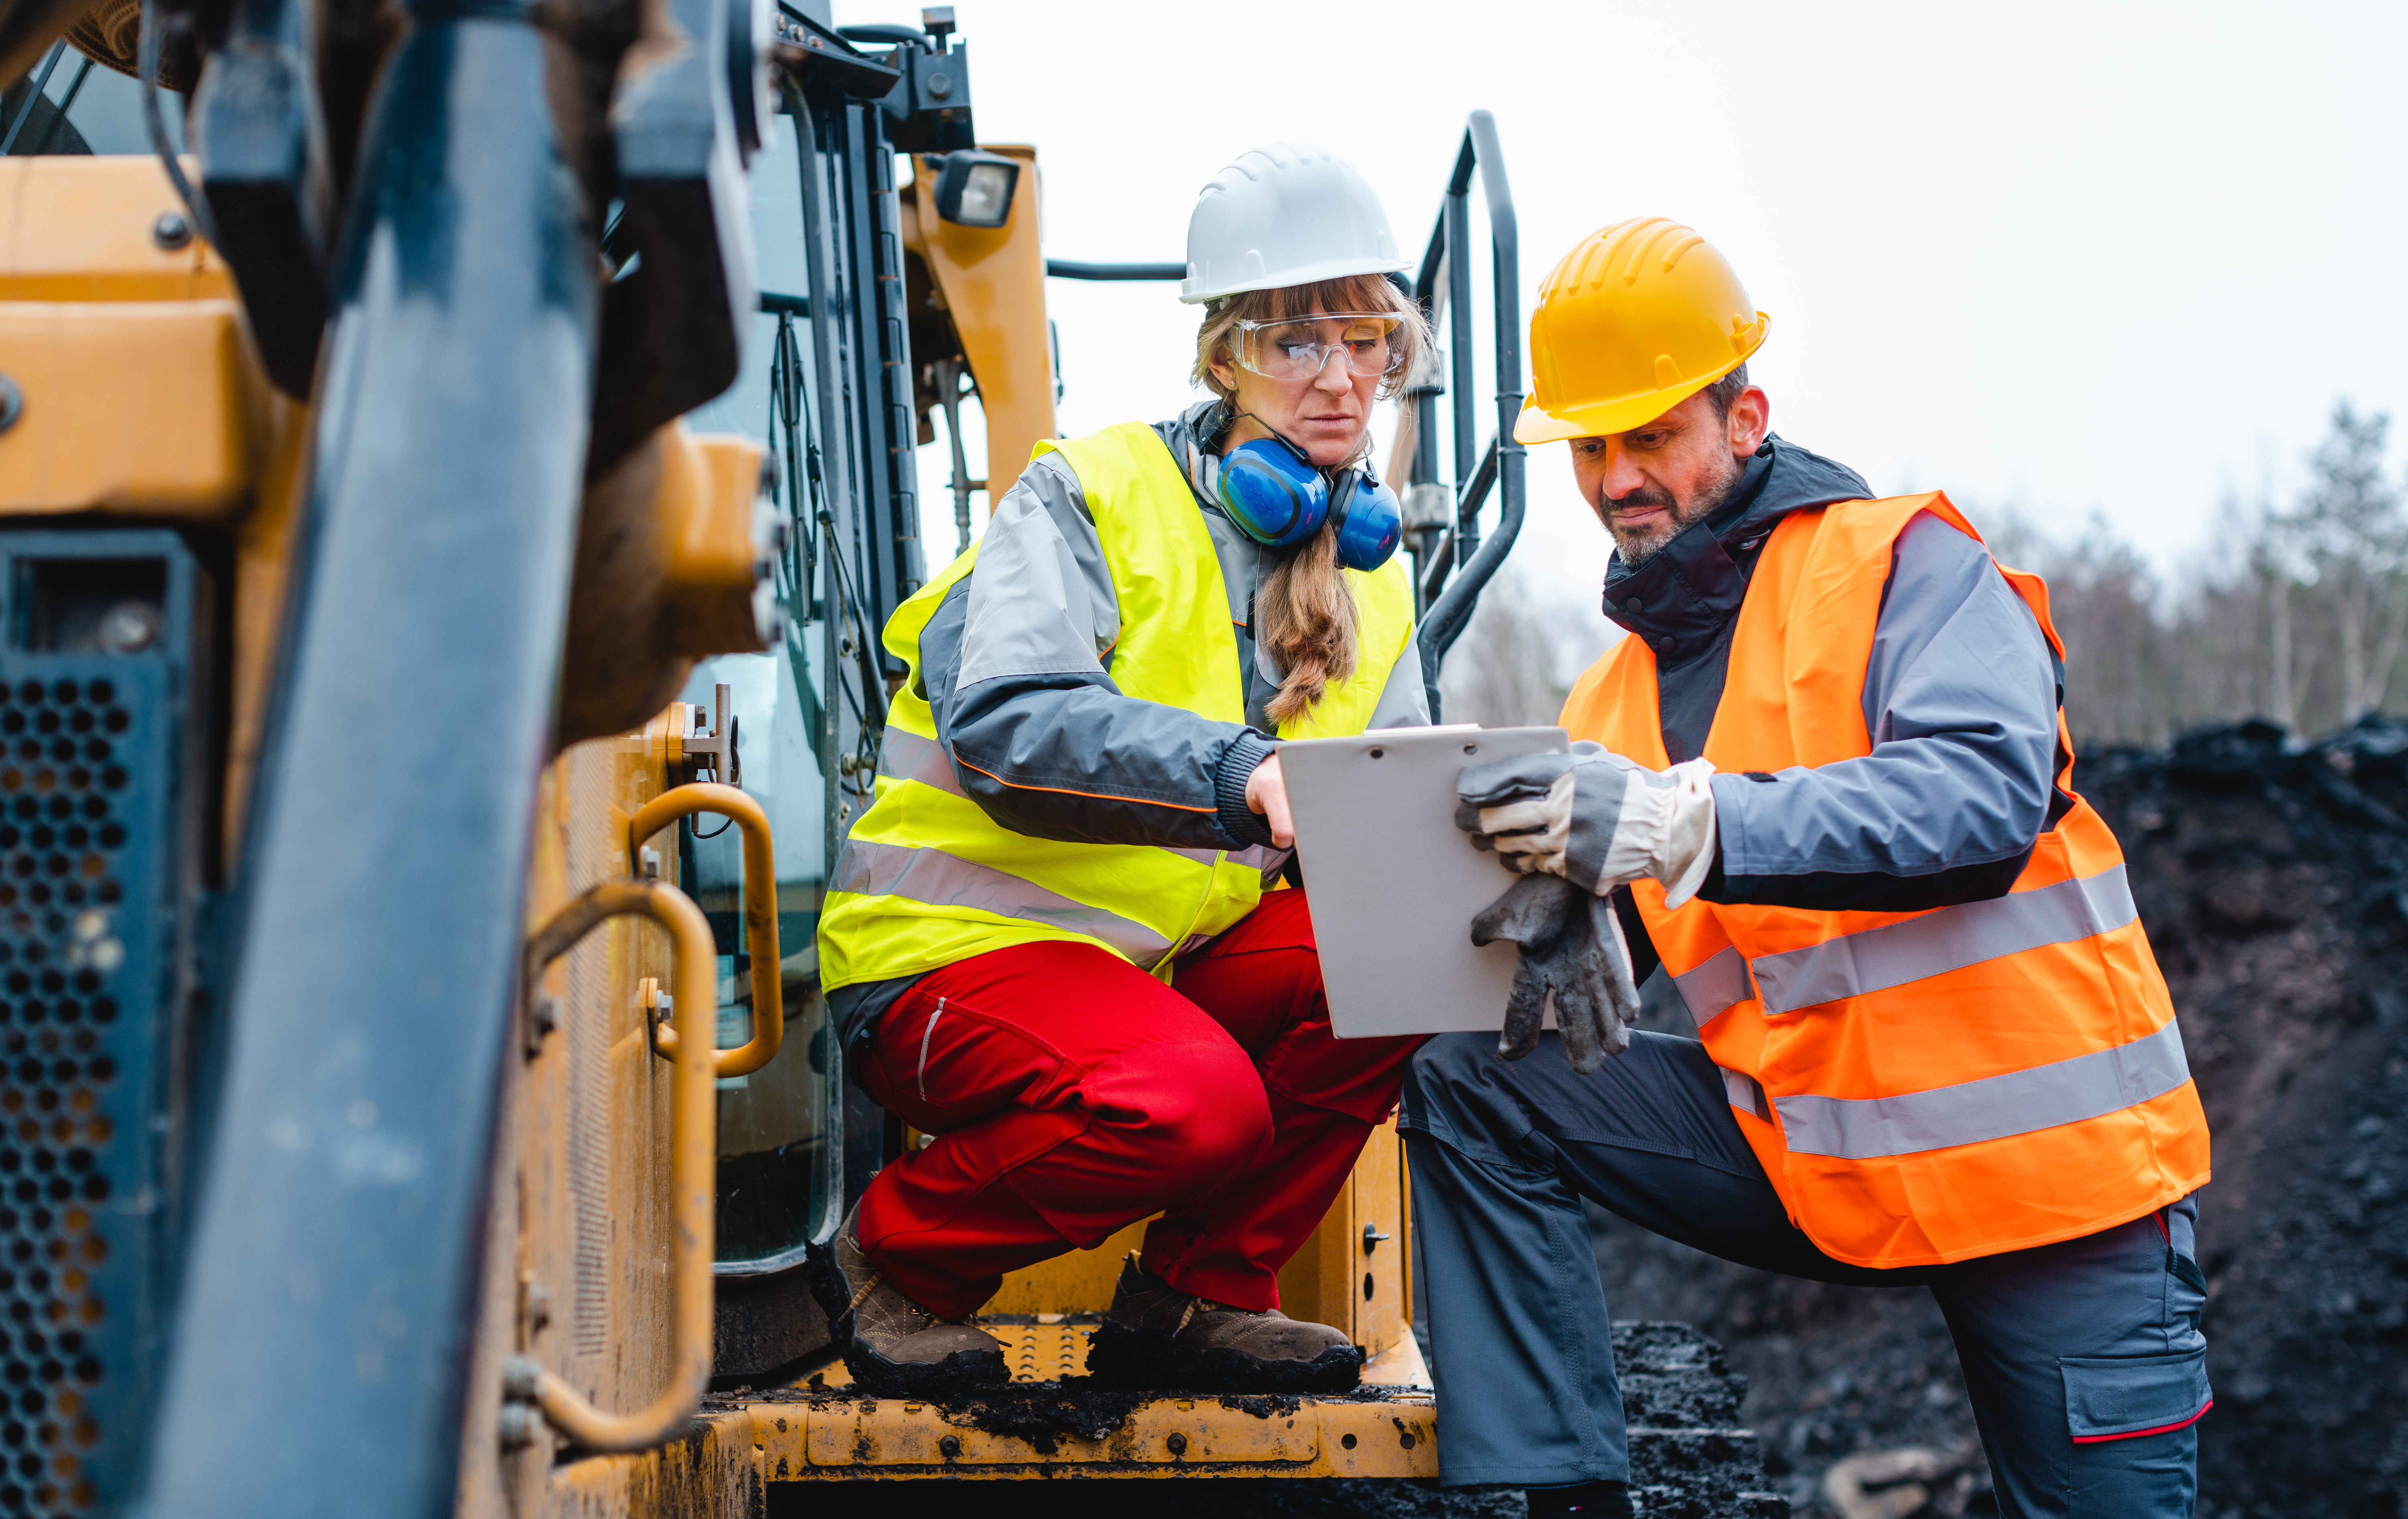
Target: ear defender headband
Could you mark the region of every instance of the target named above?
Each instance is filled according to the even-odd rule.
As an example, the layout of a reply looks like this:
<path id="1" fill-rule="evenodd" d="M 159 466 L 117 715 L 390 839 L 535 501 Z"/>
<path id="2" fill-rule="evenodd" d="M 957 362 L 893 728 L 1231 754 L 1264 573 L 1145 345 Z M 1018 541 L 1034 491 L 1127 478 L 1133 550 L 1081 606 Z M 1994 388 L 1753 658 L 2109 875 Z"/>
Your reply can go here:
<path id="1" fill-rule="evenodd" d="M 1337 558 L 1343 566 L 1365 573 L 1385 564 L 1401 539 L 1401 508 L 1396 494 L 1363 468 L 1341 470 L 1334 489 L 1299 449 L 1277 435 L 1240 445 L 1223 456 L 1218 473 L 1218 494 L 1226 513 L 1250 538 L 1268 547 L 1284 548 L 1305 540 L 1335 517 Z"/>

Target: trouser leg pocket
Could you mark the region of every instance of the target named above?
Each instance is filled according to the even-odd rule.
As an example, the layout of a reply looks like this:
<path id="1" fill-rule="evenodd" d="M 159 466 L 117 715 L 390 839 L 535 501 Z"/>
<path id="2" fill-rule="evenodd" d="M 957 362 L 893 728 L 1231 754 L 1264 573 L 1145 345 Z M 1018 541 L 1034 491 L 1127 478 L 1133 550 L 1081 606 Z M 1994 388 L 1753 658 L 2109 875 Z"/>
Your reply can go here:
<path id="1" fill-rule="evenodd" d="M 2070 1436 L 2077 1445 L 2140 1438 L 2185 1428 L 2205 1413 L 2213 1399 L 2205 1369 L 2206 1350 L 2204 1346 L 2166 1354 L 2122 1357 L 2060 1358 Z"/>

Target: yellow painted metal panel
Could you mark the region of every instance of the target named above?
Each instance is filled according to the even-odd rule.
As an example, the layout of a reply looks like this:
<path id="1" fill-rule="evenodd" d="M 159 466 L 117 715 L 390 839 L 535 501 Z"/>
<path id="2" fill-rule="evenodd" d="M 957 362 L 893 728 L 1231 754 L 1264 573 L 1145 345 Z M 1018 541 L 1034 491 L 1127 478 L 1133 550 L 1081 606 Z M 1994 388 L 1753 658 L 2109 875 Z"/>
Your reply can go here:
<path id="1" fill-rule="evenodd" d="M 857 1397 L 840 1362 L 812 1376 L 809 1386 L 744 1405 L 765 1447 L 767 1474 L 773 1482 L 868 1477 L 1260 1476 L 1435 1477 L 1434 1412 L 1426 1368 L 1409 1334 L 1366 1367 L 1366 1385 L 1395 1390 L 1375 1397 L 1277 1398 L 1167 1396 L 1141 1402 L 1119 1429 L 1096 1441 L 1058 1435 L 1040 1443 L 1022 1436 L 992 1434 L 928 1401 Z M 1082 1375 L 1095 1315 L 982 1320 L 1007 1347 L 1016 1383 L 1029 1383 Z"/>
<path id="2" fill-rule="evenodd" d="M 621 918 L 593 932 L 548 968 L 539 984 L 555 1020 L 551 1031 L 529 1042 L 523 1030 L 505 1070 L 489 1256 L 466 1401 L 458 1513 L 466 1519 L 525 1519 L 562 1514 L 667 1516 L 751 1512 L 741 1501 L 751 1467 L 676 1465 L 683 1440 L 649 1455 L 595 1458 L 554 1469 L 557 1436 L 539 1426 L 531 1444 L 505 1452 L 495 1442 L 501 1359 L 529 1355 L 606 1410 L 641 1407 L 670 1376 L 668 1122 L 672 1067 L 650 1053 L 638 985 L 670 976 L 667 936 L 651 923 Z M 544 773 L 532 853 L 526 926 L 531 930 L 588 886 L 625 873 L 629 818 L 666 788 L 665 750 L 657 737 L 639 733 L 572 745 Z M 676 852 L 663 851 L 663 869 L 674 880 Z"/>
<path id="3" fill-rule="evenodd" d="M 1435 1478 L 1435 1410 L 1426 1397 L 1404 1399 L 1299 1399 L 1291 1407 L 1270 1400 L 1201 1396 L 1156 1398 L 1138 1406 L 1120 1426 L 1101 1440 L 997 1434 L 977 1428 L 968 1416 L 933 1403 L 891 1399 L 859 1400 L 830 1394 L 793 1401 L 747 1405 L 769 1482 L 923 1477 L 1238 1476 Z"/>
<path id="4" fill-rule="evenodd" d="M 751 1418 L 741 1413 L 717 1415 L 695 1422 L 692 1434 L 652 1451 L 628 1455 L 571 1461 L 550 1469 L 540 1503 L 521 1513 L 540 1512 L 553 1519 L 621 1519 L 631 1514 L 652 1519 L 757 1519 L 762 1505 L 763 1454 L 754 1440 Z"/>
<path id="5" fill-rule="evenodd" d="M 95 509 L 209 519 L 229 515 L 247 499 L 251 475 L 249 383 L 235 303 L 210 300 L 136 303 L 0 302 L 0 370 L 22 393 L 22 413 L 0 437 L 0 512 L 53 512 Z"/>
<path id="6" fill-rule="evenodd" d="M 1093 1250 L 1069 1253 L 1007 1275 L 997 1293 L 980 1311 L 981 1315 L 1102 1312 L 1111 1307 L 1121 1266 L 1129 1252 L 1140 1250 L 1150 1218 L 1127 1225 Z"/>
<path id="7" fill-rule="evenodd" d="M 265 390 L 266 434 L 258 486 L 235 535 L 229 730 L 226 742 L 222 853 L 230 875 L 240 848 L 252 783 L 261 759 L 267 700 L 274 675 L 274 663 L 308 480 L 311 410 L 272 390 Z"/>
<path id="8" fill-rule="evenodd" d="M 1401 1139 L 1392 1121 L 1374 1131 L 1349 1181 L 1354 1201 L 1346 1283 L 1354 1322 L 1353 1339 L 1375 1355 L 1408 1339 L 1411 1316 L 1405 1266 L 1407 1234 L 1404 1216 L 1405 1192 Z"/>
<path id="9" fill-rule="evenodd" d="M 179 248 L 162 247 L 152 234 L 162 215 L 184 213 L 161 165 L 150 155 L 77 156 L 0 157 L 0 300 L 158 302 L 232 297 L 236 292 L 226 265 L 197 237 Z M 198 161 L 184 159 L 187 175 L 198 179 Z"/>
<path id="10" fill-rule="evenodd" d="M 762 645 L 753 605 L 754 589 L 762 580 L 766 550 L 755 535 L 756 504 L 762 495 L 762 444 L 739 435 L 689 435 L 681 420 L 669 428 L 658 507 L 664 599 L 673 648 L 696 655 L 730 652 L 757 652 Z"/>
<path id="11" fill-rule="evenodd" d="M 1035 441 L 1056 436 L 1052 345 L 1045 303 L 1044 261 L 1039 240 L 1039 174 L 1034 147 L 989 144 L 982 150 L 1016 159 L 1024 165 L 1006 226 L 995 229 L 968 227 L 942 221 L 934 210 L 934 173 L 918 170 L 904 203 L 906 244 L 924 254 L 953 322 L 977 386 L 988 439 L 987 487 L 989 504 L 999 501 L 1029 461 Z"/>

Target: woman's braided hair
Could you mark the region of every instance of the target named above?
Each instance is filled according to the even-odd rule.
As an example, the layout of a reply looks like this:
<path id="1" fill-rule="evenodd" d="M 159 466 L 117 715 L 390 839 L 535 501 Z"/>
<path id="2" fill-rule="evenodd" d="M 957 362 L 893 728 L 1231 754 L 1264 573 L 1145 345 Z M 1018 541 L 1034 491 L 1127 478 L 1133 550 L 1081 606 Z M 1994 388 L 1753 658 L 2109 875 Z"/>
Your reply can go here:
<path id="1" fill-rule="evenodd" d="M 1297 546 L 1266 577 L 1255 606 L 1257 640 L 1284 673 L 1281 691 L 1268 706 L 1270 720 L 1282 725 L 1306 713 L 1324 697 L 1328 682 L 1352 676 L 1357 657 L 1355 604 L 1336 556 L 1336 526 L 1326 523 L 1321 532 Z M 1430 333 L 1415 303 L 1383 275 L 1360 275 L 1301 285 L 1242 293 L 1208 303 L 1198 337 L 1193 379 L 1226 402 L 1235 399 L 1211 368 L 1218 358 L 1236 363 L 1228 343 L 1240 322 L 1273 321 L 1322 312 L 1390 311 L 1404 319 L 1392 338 L 1397 359 L 1376 393 L 1381 400 L 1394 395 L 1416 366 Z M 1360 465 L 1371 451 L 1369 431 L 1343 466 Z"/>

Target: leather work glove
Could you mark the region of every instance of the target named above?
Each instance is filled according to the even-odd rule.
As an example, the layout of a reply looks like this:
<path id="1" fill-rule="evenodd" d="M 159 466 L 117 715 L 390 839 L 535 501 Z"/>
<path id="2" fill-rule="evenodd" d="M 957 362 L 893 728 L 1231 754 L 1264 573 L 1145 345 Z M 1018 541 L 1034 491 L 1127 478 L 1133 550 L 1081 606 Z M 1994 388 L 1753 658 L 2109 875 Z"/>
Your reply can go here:
<path id="1" fill-rule="evenodd" d="M 1651 877 L 1666 885 L 1668 905 L 1676 908 L 1692 897 L 1712 868 L 1717 838 L 1710 761 L 1696 759 L 1657 772 L 1584 740 L 1567 754 L 1534 755 L 1466 767 L 1458 776 L 1456 823 L 1483 849 L 1494 850 L 1509 870 L 1556 874 L 1598 896 L 1639 879 Z"/>
<path id="2" fill-rule="evenodd" d="M 1550 995 L 1570 1068 L 1580 1075 L 1595 1073 L 1608 1055 L 1620 1053 L 1630 1044 L 1627 1025 L 1639 1015 L 1640 1002 L 1621 926 L 1611 901 L 1549 874 L 1531 874 L 1517 881 L 1471 922 L 1471 939 L 1478 946 L 1502 939 L 1518 945 L 1518 959 L 1498 1049 L 1505 1059 L 1519 1060 L 1536 1048 Z"/>

